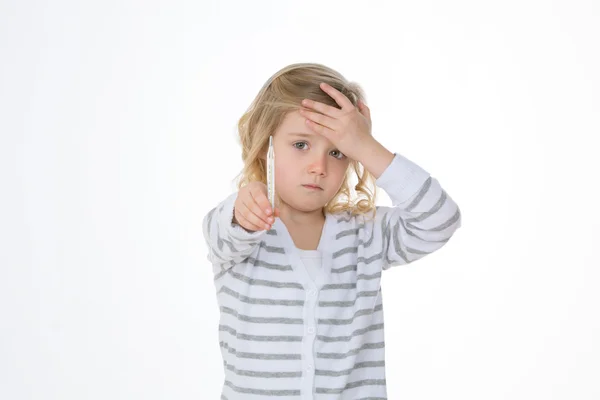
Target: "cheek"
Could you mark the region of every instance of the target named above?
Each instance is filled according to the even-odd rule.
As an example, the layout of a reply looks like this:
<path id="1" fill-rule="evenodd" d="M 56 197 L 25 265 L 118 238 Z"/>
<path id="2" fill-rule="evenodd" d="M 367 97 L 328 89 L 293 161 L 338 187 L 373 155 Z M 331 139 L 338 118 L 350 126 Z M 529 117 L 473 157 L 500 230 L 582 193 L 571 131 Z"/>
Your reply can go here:
<path id="1" fill-rule="evenodd" d="M 342 182 L 347 172 L 347 167 L 341 168 L 338 165 L 337 167 L 334 174 L 335 178 L 333 179 L 332 180 L 336 182 L 338 187 L 336 189 L 336 191 L 342 183 Z"/>
<path id="2" fill-rule="evenodd" d="M 290 178 L 292 169 L 289 166 L 289 161 L 282 160 L 278 162 L 276 160 L 275 175 L 276 185 L 279 184 L 284 185 Z"/>

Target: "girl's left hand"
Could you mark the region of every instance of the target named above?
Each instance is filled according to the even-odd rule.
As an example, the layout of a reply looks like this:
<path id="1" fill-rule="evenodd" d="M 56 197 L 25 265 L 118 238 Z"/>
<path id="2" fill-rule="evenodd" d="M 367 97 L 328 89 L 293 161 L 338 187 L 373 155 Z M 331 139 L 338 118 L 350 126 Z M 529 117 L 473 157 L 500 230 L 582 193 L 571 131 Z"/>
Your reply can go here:
<path id="1" fill-rule="evenodd" d="M 341 152 L 348 157 L 359 161 L 360 148 L 367 142 L 373 139 L 371 135 L 371 125 L 370 110 L 363 102 L 359 100 L 357 109 L 346 96 L 326 83 L 321 83 L 320 88 L 331 96 L 341 108 L 341 110 L 331 106 L 322 103 L 307 99 L 303 100 L 302 104 L 305 108 L 299 110 L 300 114 L 306 118 L 307 126 L 313 131 L 324 136 L 332 142 L 337 148 Z M 309 107 L 319 112 L 308 111 Z"/>

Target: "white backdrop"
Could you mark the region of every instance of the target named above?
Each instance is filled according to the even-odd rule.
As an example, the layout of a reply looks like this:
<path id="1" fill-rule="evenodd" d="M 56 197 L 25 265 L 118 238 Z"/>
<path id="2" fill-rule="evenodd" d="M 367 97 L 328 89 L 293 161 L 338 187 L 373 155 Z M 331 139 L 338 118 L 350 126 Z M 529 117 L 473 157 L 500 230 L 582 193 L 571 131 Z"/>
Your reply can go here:
<path id="1" fill-rule="evenodd" d="M 445 248 L 413 264 L 384 272 L 383 283 L 386 319 L 388 393 L 390 399 L 504 399 L 600 399 L 600 257 L 596 251 L 600 237 L 598 136 L 600 132 L 600 3 L 593 1 L 421 1 L 417 2 L 291 1 L 0 1 L 0 398 L 9 400 L 132 399 L 218 399 L 224 375 L 218 341 L 218 307 L 201 226 L 203 216 L 236 188 L 232 182 L 242 165 L 235 124 L 265 81 L 280 68 L 293 62 L 320 62 L 364 86 L 373 121 L 373 135 L 391 151 L 405 155 L 433 174 L 462 209 L 462 227 Z M 392 204 L 382 189 L 379 205 Z"/>

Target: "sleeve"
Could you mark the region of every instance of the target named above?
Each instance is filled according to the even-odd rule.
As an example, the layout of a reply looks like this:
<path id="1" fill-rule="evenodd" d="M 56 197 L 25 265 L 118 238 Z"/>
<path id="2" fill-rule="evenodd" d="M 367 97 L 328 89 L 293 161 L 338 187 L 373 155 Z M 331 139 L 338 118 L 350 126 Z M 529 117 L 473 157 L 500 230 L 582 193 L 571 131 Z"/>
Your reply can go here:
<path id="1" fill-rule="evenodd" d="M 253 232 L 249 232 L 239 225 L 233 223 L 233 211 L 238 192 L 234 192 L 219 204 L 208 212 L 203 219 L 203 234 L 208 250 L 208 254 L 207 258 L 215 265 L 219 265 L 221 270 L 225 270 L 245 260 L 255 249 L 260 243 L 264 234 L 268 231 L 264 230 Z"/>
<path id="2" fill-rule="evenodd" d="M 377 186 L 385 190 L 393 202 L 393 207 L 377 206 L 376 219 L 373 228 L 381 231 L 378 235 L 382 242 L 382 253 L 384 257 L 383 270 L 395 266 L 408 264 L 418 260 L 444 246 L 461 225 L 461 214 L 458 206 L 441 186 L 439 182 L 421 167 L 398 153 L 394 153 L 394 158 L 388 167 L 376 181 Z"/>

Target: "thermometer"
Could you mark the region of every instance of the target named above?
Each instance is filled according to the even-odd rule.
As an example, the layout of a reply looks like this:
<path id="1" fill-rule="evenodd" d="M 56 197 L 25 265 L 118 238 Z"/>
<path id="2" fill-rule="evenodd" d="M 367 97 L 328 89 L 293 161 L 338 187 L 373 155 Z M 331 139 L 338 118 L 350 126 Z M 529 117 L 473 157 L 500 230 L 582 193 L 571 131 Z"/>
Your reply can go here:
<path id="1" fill-rule="evenodd" d="M 269 138 L 269 147 L 267 155 L 267 185 L 269 202 L 271 203 L 271 208 L 274 216 L 275 210 L 275 182 L 274 159 L 274 153 L 272 139 L 272 135 Z"/>

